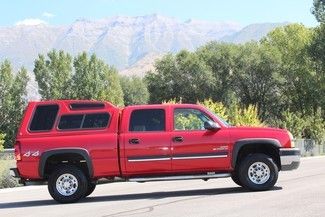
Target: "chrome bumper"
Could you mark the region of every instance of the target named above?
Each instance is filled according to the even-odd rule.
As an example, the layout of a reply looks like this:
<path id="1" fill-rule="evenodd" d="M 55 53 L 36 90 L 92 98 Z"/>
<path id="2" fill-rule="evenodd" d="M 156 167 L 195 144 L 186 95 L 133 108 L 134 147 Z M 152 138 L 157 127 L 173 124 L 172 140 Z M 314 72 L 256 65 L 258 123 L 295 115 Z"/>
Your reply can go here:
<path id="1" fill-rule="evenodd" d="M 280 152 L 281 170 L 284 171 L 293 170 L 298 168 L 300 164 L 300 155 L 301 157 L 300 149 L 296 148 L 282 148 L 281 147 Z"/>

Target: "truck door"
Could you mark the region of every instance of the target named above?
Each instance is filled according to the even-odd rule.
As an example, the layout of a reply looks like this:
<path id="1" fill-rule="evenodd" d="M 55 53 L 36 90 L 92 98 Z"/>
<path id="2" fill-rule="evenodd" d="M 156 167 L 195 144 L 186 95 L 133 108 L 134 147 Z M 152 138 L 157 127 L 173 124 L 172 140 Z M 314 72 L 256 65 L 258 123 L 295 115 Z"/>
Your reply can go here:
<path id="1" fill-rule="evenodd" d="M 125 127 L 124 132 L 120 135 L 123 142 L 124 155 L 122 160 L 125 166 L 126 175 L 156 174 L 167 173 L 171 171 L 170 134 L 167 130 L 167 109 L 161 106 L 160 107 L 154 106 L 150 106 L 149 108 L 141 109 L 133 108 L 135 109 L 128 109 L 123 114 L 123 122 L 128 120 L 128 124 L 124 122 Z"/>
<path id="2" fill-rule="evenodd" d="M 173 172 L 211 172 L 228 168 L 230 164 L 229 149 L 229 138 L 228 130 L 223 128 L 214 131 L 205 129 L 203 124 L 207 121 L 215 121 L 212 117 L 198 107 L 188 108 L 174 107 L 173 110 L 172 149 L 172 168 Z"/>

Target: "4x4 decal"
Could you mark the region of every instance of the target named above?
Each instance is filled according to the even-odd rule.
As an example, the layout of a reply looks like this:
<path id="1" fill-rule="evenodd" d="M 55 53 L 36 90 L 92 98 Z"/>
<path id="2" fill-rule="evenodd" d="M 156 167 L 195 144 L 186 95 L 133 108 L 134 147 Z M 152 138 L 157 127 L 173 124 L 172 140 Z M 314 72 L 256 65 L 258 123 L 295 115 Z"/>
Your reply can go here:
<path id="1" fill-rule="evenodd" d="M 27 152 L 22 156 L 27 157 L 33 156 L 31 157 L 36 157 L 40 155 L 40 152 L 38 151 L 29 151 Z"/>

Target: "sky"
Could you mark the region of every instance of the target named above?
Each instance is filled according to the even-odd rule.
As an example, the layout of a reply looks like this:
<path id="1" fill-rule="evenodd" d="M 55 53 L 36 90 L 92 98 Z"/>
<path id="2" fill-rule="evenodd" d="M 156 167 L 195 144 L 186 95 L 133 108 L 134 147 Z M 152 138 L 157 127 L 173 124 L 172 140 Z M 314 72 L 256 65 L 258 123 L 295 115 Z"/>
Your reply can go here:
<path id="1" fill-rule="evenodd" d="M 22 24 L 32 24 L 45 23 L 51 25 L 67 25 L 72 23 L 79 18 L 93 20 L 119 15 L 130 16 L 140 16 L 152 14 L 157 14 L 174 17 L 181 21 L 185 21 L 189 19 L 197 19 L 199 20 L 235 22 L 243 26 L 255 23 L 272 22 L 296 22 L 305 24 L 307 26 L 314 26 L 318 25 L 310 11 L 312 4 L 312 0 L 28 0 L 0 0 L 0 26 L 12 26 Z"/>

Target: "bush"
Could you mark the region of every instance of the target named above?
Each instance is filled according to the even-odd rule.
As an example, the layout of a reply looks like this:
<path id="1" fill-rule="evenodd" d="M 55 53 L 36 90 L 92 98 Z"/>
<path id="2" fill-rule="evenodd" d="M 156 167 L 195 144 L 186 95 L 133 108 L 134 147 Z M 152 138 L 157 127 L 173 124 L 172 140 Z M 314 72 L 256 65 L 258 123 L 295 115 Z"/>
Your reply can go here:
<path id="1" fill-rule="evenodd" d="M 288 130 L 292 133 L 295 138 L 302 138 L 315 140 L 319 145 L 324 139 L 325 137 L 325 123 L 321 116 L 321 112 L 317 111 L 314 115 L 306 115 L 304 116 L 298 112 L 295 113 L 288 110 L 282 113 L 282 119 L 278 125 L 280 128 L 284 128 Z"/>
<path id="2" fill-rule="evenodd" d="M 4 149 L 3 145 L 5 141 L 4 138 L 5 138 L 5 134 L 0 134 L 0 151 L 1 153 Z"/>
<path id="3" fill-rule="evenodd" d="M 213 102 L 212 99 L 207 99 L 209 100 L 205 100 L 202 102 L 198 102 L 198 104 L 200 104 L 204 106 L 214 113 L 218 115 L 220 117 L 225 120 L 228 120 L 227 108 L 222 104 L 224 103 L 218 102 Z"/>
<path id="4" fill-rule="evenodd" d="M 10 160 L 4 159 L 5 160 L 0 160 L 0 189 L 3 188 L 10 188 L 19 186 L 17 179 L 14 178 L 10 176 L 9 171 L 10 168 L 15 166 L 14 165 L 15 161 L 14 160 Z"/>
<path id="5" fill-rule="evenodd" d="M 263 126 L 263 124 L 260 120 L 258 116 L 258 111 L 256 106 L 250 105 L 246 108 L 240 108 L 237 102 L 233 102 L 229 107 L 227 107 L 220 102 L 214 102 L 210 99 L 208 100 L 204 100 L 203 103 L 199 103 L 206 107 L 213 112 L 223 119 L 226 120 L 233 125 L 238 126 Z"/>
<path id="6" fill-rule="evenodd" d="M 250 105 L 246 108 L 242 108 L 244 109 L 238 108 L 236 112 L 237 113 L 232 120 L 232 123 L 237 126 L 263 126 L 263 124 L 260 120 L 258 116 L 258 112 L 257 107 L 253 106 L 254 105 Z"/>
<path id="7" fill-rule="evenodd" d="M 227 107 L 221 102 L 215 102 L 211 99 L 207 99 L 202 102 L 197 101 L 199 102 L 196 103 L 202 105 L 217 115 L 221 118 L 236 126 L 264 126 L 264 125 L 260 120 L 258 116 L 258 110 L 256 106 L 250 105 L 246 108 L 240 108 L 237 102 L 232 103 L 229 107 Z M 175 98 L 167 101 L 163 101 L 163 103 L 176 104 L 181 104 L 182 102 L 182 97 L 178 100 Z M 185 126 L 185 123 L 182 119 L 182 117 L 179 117 L 179 124 Z M 191 120 L 195 121 L 192 117 Z"/>

